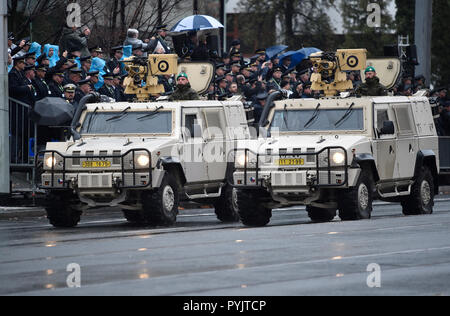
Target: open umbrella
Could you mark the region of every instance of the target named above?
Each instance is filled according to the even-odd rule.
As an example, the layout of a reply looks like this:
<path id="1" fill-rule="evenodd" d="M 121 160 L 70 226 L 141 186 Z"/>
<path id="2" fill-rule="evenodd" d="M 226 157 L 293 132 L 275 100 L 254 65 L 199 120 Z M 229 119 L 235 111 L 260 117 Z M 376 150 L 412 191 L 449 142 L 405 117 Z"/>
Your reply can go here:
<path id="1" fill-rule="evenodd" d="M 62 98 L 54 98 L 48 97 L 36 102 L 34 108 L 32 112 L 31 117 L 34 122 L 40 126 L 59 126 L 65 124 L 70 124 L 73 117 L 75 111 L 75 107 Z"/>
<path id="2" fill-rule="evenodd" d="M 285 45 L 275 45 L 277 46 L 273 46 L 266 49 L 266 53 L 267 59 L 271 59 L 277 55 L 284 51 L 289 47 Z"/>
<path id="3" fill-rule="evenodd" d="M 290 69 L 293 69 L 305 59 L 309 57 L 309 56 L 314 53 L 322 51 L 321 50 L 311 47 L 307 47 L 309 48 L 303 48 L 299 50 L 295 51 L 289 51 L 285 53 L 280 56 L 280 65 L 282 64 L 284 59 L 290 57 L 291 59 Z"/>
<path id="4" fill-rule="evenodd" d="M 194 15 L 185 18 L 178 22 L 169 32 L 177 33 L 193 31 L 205 30 L 210 29 L 225 28 L 222 24 L 214 18 L 210 16 L 202 15 Z"/>

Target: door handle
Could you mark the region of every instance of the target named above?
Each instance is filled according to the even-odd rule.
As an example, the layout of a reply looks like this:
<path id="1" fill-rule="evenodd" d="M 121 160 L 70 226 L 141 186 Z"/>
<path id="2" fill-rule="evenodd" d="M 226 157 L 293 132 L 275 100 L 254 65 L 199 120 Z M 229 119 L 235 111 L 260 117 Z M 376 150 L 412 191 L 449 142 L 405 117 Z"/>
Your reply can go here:
<path id="1" fill-rule="evenodd" d="M 412 153 L 414 151 L 412 146 L 413 145 L 409 144 L 409 153 Z"/>
<path id="2" fill-rule="evenodd" d="M 393 154 L 394 152 L 393 148 L 391 145 L 389 149 L 389 154 Z"/>

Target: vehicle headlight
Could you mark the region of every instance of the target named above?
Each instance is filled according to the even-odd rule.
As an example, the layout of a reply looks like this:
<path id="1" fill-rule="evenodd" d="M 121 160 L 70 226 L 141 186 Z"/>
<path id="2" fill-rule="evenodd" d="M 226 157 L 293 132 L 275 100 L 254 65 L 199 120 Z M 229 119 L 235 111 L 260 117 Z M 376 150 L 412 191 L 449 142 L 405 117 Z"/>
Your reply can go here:
<path id="1" fill-rule="evenodd" d="M 236 158 L 236 167 L 239 167 L 244 168 L 247 163 L 248 165 L 248 155 L 247 155 L 244 153 L 239 153 Z"/>
<path id="2" fill-rule="evenodd" d="M 54 157 L 50 156 L 45 159 L 45 163 L 46 167 L 48 167 L 50 169 L 55 167 L 57 162 L 56 157 Z"/>
<path id="3" fill-rule="evenodd" d="M 138 156 L 136 160 L 137 164 L 141 167 L 148 167 L 150 162 L 150 158 L 149 158 L 148 154 L 142 154 Z"/>
<path id="4" fill-rule="evenodd" d="M 335 164 L 339 165 L 344 163 L 346 158 L 344 154 L 340 152 L 337 152 L 333 154 L 332 159 Z"/>

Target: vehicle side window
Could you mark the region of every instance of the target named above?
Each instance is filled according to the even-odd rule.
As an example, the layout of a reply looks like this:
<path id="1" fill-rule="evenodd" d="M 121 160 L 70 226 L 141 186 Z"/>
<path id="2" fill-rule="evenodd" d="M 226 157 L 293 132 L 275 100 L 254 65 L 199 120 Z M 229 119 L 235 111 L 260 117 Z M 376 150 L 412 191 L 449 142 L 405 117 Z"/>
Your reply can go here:
<path id="1" fill-rule="evenodd" d="M 205 110 L 204 113 L 208 130 L 208 134 L 211 140 L 212 139 L 223 139 L 226 134 L 226 124 L 223 110 L 217 109 L 213 109 L 209 110 Z"/>
<path id="2" fill-rule="evenodd" d="M 412 121 L 410 105 L 408 104 L 404 104 L 402 105 L 398 105 L 394 106 L 394 110 L 396 115 L 398 126 L 399 131 L 399 135 L 409 135 L 414 134 L 415 130 L 414 129 L 414 125 Z"/>
<path id="3" fill-rule="evenodd" d="M 389 121 L 388 110 L 386 109 L 384 110 L 378 110 L 377 113 L 377 129 L 379 130 L 383 127 L 383 123 L 386 121 Z"/>
<path id="4" fill-rule="evenodd" d="M 201 137 L 201 132 L 199 123 L 196 114 L 187 114 L 185 117 L 185 128 L 189 133 L 188 138 L 196 138 Z"/>

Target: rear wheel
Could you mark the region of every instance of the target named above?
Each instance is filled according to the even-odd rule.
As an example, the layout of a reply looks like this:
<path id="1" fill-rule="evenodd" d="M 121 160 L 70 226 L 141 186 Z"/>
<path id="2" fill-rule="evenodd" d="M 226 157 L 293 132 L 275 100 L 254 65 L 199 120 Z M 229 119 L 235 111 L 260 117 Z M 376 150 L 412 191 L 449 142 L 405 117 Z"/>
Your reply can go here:
<path id="1" fill-rule="evenodd" d="M 434 199 L 435 195 L 434 186 L 434 180 L 430 169 L 426 167 L 422 167 L 420 172 L 415 182 L 412 187 L 411 194 L 408 198 L 401 203 L 403 210 L 403 215 L 427 215 L 433 213 Z"/>
<path id="2" fill-rule="evenodd" d="M 244 225 L 254 227 L 261 227 L 266 225 L 269 223 L 272 216 L 272 210 L 262 205 L 269 197 L 268 193 L 264 192 L 244 190 L 237 190 L 236 193 L 237 204 L 239 211 L 239 215 L 241 220 Z"/>
<path id="3" fill-rule="evenodd" d="M 170 226 L 175 224 L 179 206 L 179 191 L 177 183 L 174 177 L 167 172 L 159 188 L 155 191 L 143 193 L 142 199 L 143 205 L 143 217 L 146 223 L 153 226 Z"/>
<path id="4" fill-rule="evenodd" d="M 339 209 L 339 217 L 344 221 L 367 219 L 371 219 L 371 214 L 373 210 L 373 199 L 374 187 L 375 187 L 372 173 L 368 169 L 363 169 L 357 182 L 356 186 L 350 189 L 346 190 L 340 194 L 340 200 L 338 201 Z"/>
<path id="5" fill-rule="evenodd" d="M 337 213 L 336 209 L 327 209 L 319 208 L 311 206 L 307 206 L 306 209 L 310 218 L 313 222 L 320 223 L 329 222 L 333 220 L 336 217 Z"/>

